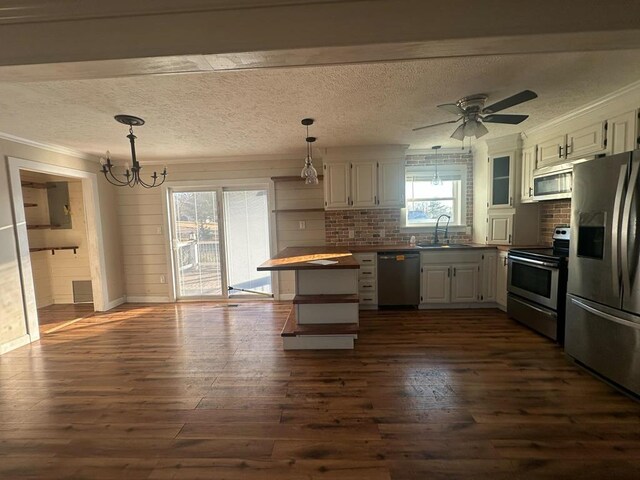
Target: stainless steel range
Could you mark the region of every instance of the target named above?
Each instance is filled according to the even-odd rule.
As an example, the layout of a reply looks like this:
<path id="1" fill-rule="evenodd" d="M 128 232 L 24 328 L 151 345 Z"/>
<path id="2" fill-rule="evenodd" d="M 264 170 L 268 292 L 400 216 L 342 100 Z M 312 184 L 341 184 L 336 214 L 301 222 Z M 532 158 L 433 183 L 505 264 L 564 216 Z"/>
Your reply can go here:
<path id="1" fill-rule="evenodd" d="M 508 288 L 507 311 L 509 316 L 557 342 L 562 345 L 564 341 L 565 320 L 565 305 L 567 282 L 567 259 L 569 254 L 570 228 L 566 226 L 557 226 L 553 236 L 553 248 L 511 249 L 508 255 Z"/>

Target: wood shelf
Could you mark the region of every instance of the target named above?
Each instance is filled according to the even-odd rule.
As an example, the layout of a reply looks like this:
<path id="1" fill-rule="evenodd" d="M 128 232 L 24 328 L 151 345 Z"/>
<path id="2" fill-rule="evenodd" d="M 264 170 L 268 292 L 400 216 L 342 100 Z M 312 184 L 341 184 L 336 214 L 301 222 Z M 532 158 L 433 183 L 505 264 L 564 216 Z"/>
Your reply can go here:
<path id="1" fill-rule="evenodd" d="M 355 303 L 359 303 L 359 298 L 357 294 L 320 294 L 318 295 L 296 295 L 293 300 L 293 304 L 336 304 Z"/>
<path id="2" fill-rule="evenodd" d="M 319 335 L 357 335 L 359 331 L 359 327 L 357 323 L 329 324 L 307 324 L 301 325 L 297 323 L 294 309 L 292 309 L 281 333 L 282 337 L 308 336 Z"/>
<path id="3" fill-rule="evenodd" d="M 73 250 L 73 253 L 76 254 L 79 247 L 77 246 L 66 246 L 64 247 L 52 247 L 30 248 L 29 250 L 30 252 L 49 251 L 51 251 L 51 254 L 54 255 L 56 250 Z"/>
<path id="4" fill-rule="evenodd" d="M 304 181 L 305 179 L 299 176 L 274 176 L 276 177 L 271 177 L 271 180 L 275 182 L 281 182 L 300 181 Z M 322 182 L 323 176 L 323 175 L 318 175 L 318 180 Z"/>
<path id="5" fill-rule="evenodd" d="M 20 186 L 27 188 L 46 189 L 51 188 L 55 188 L 55 185 L 48 185 L 45 183 L 22 181 Z"/>
<path id="6" fill-rule="evenodd" d="M 59 225 L 27 225 L 27 229 L 30 230 L 37 230 L 46 229 L 59 228 Z"/>
<path id="7" fill-rule="evenodd" d="M 304 212 L 325 212 L 324 208 L 303 208 L 299 209 L 290 209 L 272 210 L 272 213 L 283 213 Z"/>
<path id="8" fill-rule="evenodd" d="M 32 207 L 36 207 L 39 205 L 35 203 L 24 203 L 24 207 L 27 208 Z"/>

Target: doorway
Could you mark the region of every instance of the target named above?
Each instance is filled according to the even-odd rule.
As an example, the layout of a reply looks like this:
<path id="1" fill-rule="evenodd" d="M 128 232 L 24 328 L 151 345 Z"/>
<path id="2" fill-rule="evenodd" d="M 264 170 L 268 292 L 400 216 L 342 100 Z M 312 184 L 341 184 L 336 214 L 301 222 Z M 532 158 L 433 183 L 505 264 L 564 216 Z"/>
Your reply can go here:
<path id="1" fill-rule="evenodd" d="M 181 300 L 204 298 L 220 299 L 234 297 L 273 298 L 272 278 L 270 272 L 257 272 L 257 266 L 270 257 L 270 235 L 268 189 L 261 187 L 222 187 L 202 189 L 169 189 L 170 219 L 170 230 L 172 234 L 173 271 L 176 299 Z"/>

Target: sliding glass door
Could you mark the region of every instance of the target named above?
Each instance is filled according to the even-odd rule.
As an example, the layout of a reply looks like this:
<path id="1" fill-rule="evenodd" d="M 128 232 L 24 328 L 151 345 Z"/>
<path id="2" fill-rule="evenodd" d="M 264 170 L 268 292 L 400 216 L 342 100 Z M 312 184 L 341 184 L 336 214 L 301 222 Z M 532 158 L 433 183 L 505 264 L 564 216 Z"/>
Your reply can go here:
<path id="1" fill-rule="evenodd" d="M 175 289 L 177 299 L 212 298 L 225 298 L 231 295 L 268 296 L 272 293 L 270 272 L 258 272 L 256 267 L 270 257 L 270 243 L 268 198 L 266 189 L 237 189 L 217 188 L 208 190 L 170 190 L 170 206 Z"/>

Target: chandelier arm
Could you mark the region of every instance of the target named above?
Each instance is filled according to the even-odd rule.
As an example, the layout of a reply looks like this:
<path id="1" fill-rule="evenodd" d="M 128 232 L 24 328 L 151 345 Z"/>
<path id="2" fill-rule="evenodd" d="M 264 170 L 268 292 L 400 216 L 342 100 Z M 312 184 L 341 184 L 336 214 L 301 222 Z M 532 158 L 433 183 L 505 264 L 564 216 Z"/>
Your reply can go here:
<path id="1" fill-rule="evenodd" d="M 122 180 L 121 180 L 115 176 L 113 172 L 111 167 L 109 167 L 107 171 L 102 170 L 108 182 L 119 186 L 125 186 L 129 183 Z M 108 179 L 110 175 L 111 179 Z"/>

